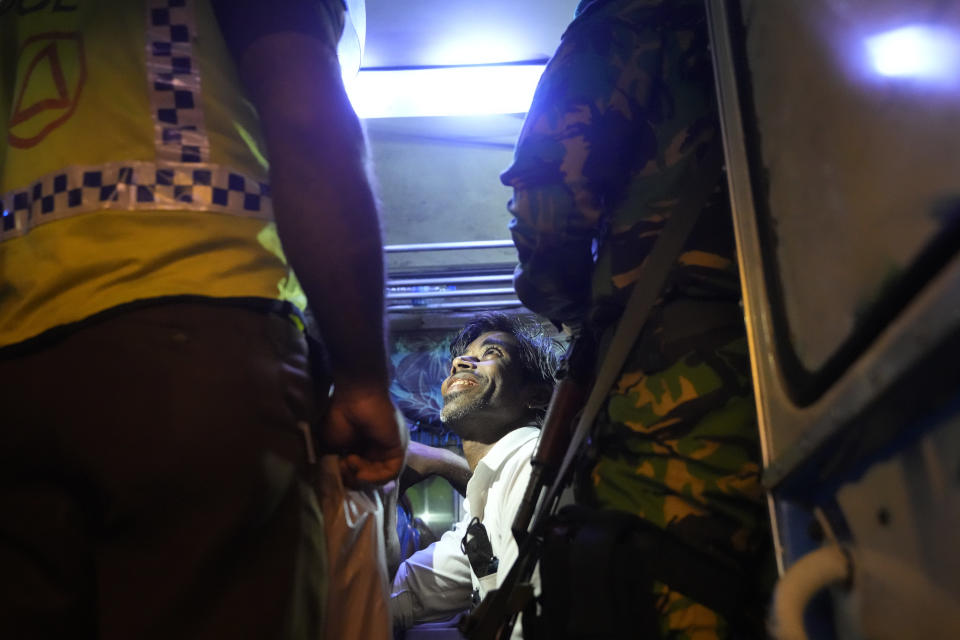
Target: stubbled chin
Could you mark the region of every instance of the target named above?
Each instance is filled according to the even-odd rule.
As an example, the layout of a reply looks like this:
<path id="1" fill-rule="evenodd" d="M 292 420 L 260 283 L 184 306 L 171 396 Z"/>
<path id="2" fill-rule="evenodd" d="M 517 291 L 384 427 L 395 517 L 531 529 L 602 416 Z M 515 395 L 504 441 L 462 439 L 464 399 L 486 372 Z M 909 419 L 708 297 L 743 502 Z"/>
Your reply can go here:
<path id="1" fill-rule="evenodd" d="M 462 396 L 466 395 L 460 391 L 455 391 L 444 397 L 444 405 L 441 410 L 440 417 L 442 422 L 447 422 L 452 419 L 456 419 L 465 412 L 470 405 L 470 399 Z"/>

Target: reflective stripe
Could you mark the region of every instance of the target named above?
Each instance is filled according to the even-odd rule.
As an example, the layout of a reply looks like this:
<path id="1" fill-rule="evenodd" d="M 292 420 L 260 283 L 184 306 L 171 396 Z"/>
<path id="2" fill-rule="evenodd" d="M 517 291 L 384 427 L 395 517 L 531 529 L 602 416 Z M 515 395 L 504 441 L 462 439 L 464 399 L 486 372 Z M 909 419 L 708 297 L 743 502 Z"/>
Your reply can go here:
<path id="1" fill-rule="evenodd" d="M 23 235 L 32 228 L 44 223 L 92 211 L 111 210 L 185 210 L 210 211 L 271 220 L 273 212 L 269 184 L 218 165 L 183 163 L 118 162 L 97 166 L 72 166 L 42 177 L 26 188 L 14 190 L 0 197 L 2 220 L 0 224 L 0 241 Z"/>
<path id="2" fill-rule="evenodd" d="M 218 212 L 270 220 L 273 214 L 268 184 L 227 167 L 209 164 L 210 147 L 203 114 L 199 66 L 193 55 L 193 39 L 197 34 L 193 0 L 147 0 L 146 60 L 151 111 L 155 134 L 156 162 L 116 162 L 95 166 L 70 166 L 41 177 L 28 185 L 0 195 L 0 242 L 23 235 L 38 225 L 76 215 L 100 210 L 186 210 Z"/>
<path id="3" fill-rule="evenodd" d="M 193 55 L 192 41 L 197 33 L 193 0 L 149 0 L 147 18 L 147 41 L 146 61 L 152 117 L 154 122 L 157 162 L 190 163 L 204 163 L 209 161 L 210 146 L 206 131 L 202 103 L 199 67 Z"/>

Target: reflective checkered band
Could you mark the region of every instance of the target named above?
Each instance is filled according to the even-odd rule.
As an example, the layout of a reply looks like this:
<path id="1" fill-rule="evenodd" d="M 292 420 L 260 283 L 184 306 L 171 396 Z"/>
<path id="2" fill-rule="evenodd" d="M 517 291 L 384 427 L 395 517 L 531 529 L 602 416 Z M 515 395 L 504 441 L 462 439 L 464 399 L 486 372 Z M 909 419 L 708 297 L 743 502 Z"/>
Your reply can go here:
<path id="1" fill-rule="evenodd" d="M 148 0 L 147 48 L 146 56 L 151 107 L 155 130 L 155 142 L 158 162 L 204 163 L 209 161 L 209 142 L 207 137 L 201 99 L 201 80 L 197 62 L 193 56 L 192 41 L 196 34 L 193 0 Z"/>
<path id="2" fill-rule="evenodd" d="M 124 162 L 90 167 L 72 166 L 43 177 L 24 189 L 17 189 L 0 196 L 2 219 L 0 223 L 0 241 L 23 235 L 37 225 L 84 213 L 103 210 L 190 210 L 207 211 L 267 219 L 272 219 L 273 211 L 269 185 L 221 166 L 186 163 L 159 164 L 143 162 Z"/>

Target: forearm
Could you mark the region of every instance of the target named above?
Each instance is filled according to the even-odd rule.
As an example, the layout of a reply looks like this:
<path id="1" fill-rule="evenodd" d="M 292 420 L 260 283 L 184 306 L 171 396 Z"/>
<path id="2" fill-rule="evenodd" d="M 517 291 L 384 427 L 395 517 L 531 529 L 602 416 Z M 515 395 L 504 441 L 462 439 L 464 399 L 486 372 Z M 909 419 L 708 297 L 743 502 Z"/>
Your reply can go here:
<path id="1" fill-rule="evenodd" d="M 360 382 L 388 385 L 387 360 L 384 336 L 384 273 L 381 236 L 373 196 L 363 174 L 361 163 L 355 159 L 347 159 L 338 167 L 334 157 L 321 158 L 320 166 L 328 167 L 330 180 L 324 181 L 303 173 L 298 176 L 290 171 L 280 181 L 278 208 L 287 208 L 277 219 L 278 232 L 288 257 L 312 306 L 317 310 L 318 323 L 328 353 L 335 384 L 341 387 Z M 296 163 L 298 154 L 291 154 L 279 164 Z M 306 212 L 325 208 L 322 215 L 309 216 Z M 302 184 L 311 185 L 301 193 L 296 193 Z M 303 213 L 292 213 L 294 208 L 306 209 Z"/>
<path id="2" fill-rule="evenodd" d="M 437 474 L 444 478 L 462 495 L 466 495 L 466 486 L 472 474 L 468 464 L 464 458 L 449 450 L 439 447 L 431 447 L 414 441 L 409 444 L 408 450 L 407 465 L 401 477 L 400 492 L 404 493 L 409 487 Z"/>
<path id="3" fill-rule="evenodd" d="M 331 48 L 309 38 L 286 34 L 263 38 L 249 47 L 244 56 L 245 77 L 261 116 L 271 165 L 271 182 L 277 226 L 284 250 L 316 314 L 328 351 L 335 382 L 340 388 L 357 384 L 388 385 L 383 320 L 383 295 L 384 275 L 381 235 L 375 200 L 366 172 L 366 149 L 361 127 L 341 85 L 339 65 Z M 273 63 L 278 59 L 290 61 L 280 78 Z"/>
<path id="4" fill-rule="evenodd" d="M 435 474 L 440 475 L 446 479 L 456 491 L 462 495 L 466 496 L 466 486 L 470 479 L 472 473 L 465 459 L 451 451 L 444 449 L 442 452 L 442 460 L 435 463 Z"/>

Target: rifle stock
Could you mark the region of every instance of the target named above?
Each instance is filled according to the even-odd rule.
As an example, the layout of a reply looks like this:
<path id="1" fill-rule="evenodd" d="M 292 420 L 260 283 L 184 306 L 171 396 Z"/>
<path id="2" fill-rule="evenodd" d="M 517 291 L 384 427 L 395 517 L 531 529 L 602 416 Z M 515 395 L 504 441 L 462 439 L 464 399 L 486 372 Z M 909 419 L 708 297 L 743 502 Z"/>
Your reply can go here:
<path id="1" fill-rule="evenodd" d="M 568 447 L 571 439 L 575 417 L 582 408 L 588 389 L 570 376 L 566 376 L 558 384 L 553 394 L 549 405 L 536 449 L 531 460 L 532 471 L 523 499 L 512 524 L 512 531 L 518 543 L 522 543 L 527 534 L 533 514 L 544 490 L 554 479 Z"/>

